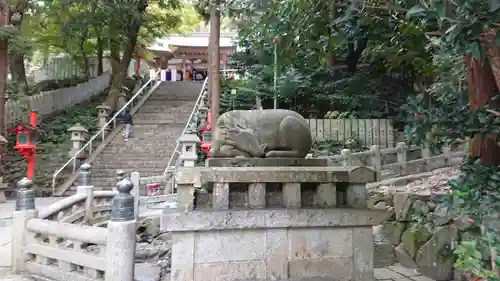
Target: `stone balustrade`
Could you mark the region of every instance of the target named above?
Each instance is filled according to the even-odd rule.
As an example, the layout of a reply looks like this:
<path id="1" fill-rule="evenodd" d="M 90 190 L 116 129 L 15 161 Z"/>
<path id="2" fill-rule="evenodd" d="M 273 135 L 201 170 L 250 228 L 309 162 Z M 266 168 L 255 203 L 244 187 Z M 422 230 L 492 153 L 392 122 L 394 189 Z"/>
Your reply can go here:
<path id="1" fill-rule="evenodd" d="M 317 166 L 318 159 L 217 159 L 212 165 L 217 162 L 219 167 L 193 168 L 183 167 L 176 171 L 175 179 L 177 186 L 177 212 L 166 211 L 161 220 L 161 229 L 172 233 L 172 281 L 200 281 L 271 280 L 368 280 L 373 281 L 373 226 L 387 219 L 392 213 L 382 210 L 370 210 L 367 206 L 367 195 L 366 183 L 377 180 L 375 171 L 365 167 L 337 167 Z M 245 162 L 246 167 L 238 167 L 236 162 Z M 227 167 L 230 161 L 234 167 Z"/>
<path id="2" fill-rule="evenodd" d="M 118 183 L 116 188 L 117 192 L 105 191 L 93 191 L 90 174 L 90 165 L 85 164 L 81 166 L 80 177 L 80 183 L 77 194 L 57 202 L 38 214 L 35 207 L 34 194 L 31 181 L 26 179 L 21 180 L 18 184 L 16 207 L 13 217 L 12 230 L 12 266 L 14 271 L 28 273 L 58 281 L 68 280 L 81 281 L 93 280 L 112 281 L 134 281 L 134 259 L 136 238 L 135 199 L 130 193 L 133 188 L 132 182 L 126 178 L 122 178 Z"/>

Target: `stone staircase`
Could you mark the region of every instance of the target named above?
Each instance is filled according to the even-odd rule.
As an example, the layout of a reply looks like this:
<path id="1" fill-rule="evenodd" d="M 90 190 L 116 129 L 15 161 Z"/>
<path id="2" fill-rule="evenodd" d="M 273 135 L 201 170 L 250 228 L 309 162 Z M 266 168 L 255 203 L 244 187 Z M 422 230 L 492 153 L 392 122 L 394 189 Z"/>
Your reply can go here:
<path id="1" fill-rule="evenodd" d="M 123 169 L 128 175 L 135 171 L 139 172 L 141 177 L 162 175 L 174 150 L 177 140 L 181 135 L 202 87 L 202 83 L 186 81 L 182 82 L 163 83 L 144 103 L 134 115 L 133 137 L 125 141 L 122 133 L 118 134 L 106 147 L 103 151 L 92 163 L 92 180 L 95 187 L 101 189 L 110 189 L 116 185 L 115 173 L 117 169 Z"/>

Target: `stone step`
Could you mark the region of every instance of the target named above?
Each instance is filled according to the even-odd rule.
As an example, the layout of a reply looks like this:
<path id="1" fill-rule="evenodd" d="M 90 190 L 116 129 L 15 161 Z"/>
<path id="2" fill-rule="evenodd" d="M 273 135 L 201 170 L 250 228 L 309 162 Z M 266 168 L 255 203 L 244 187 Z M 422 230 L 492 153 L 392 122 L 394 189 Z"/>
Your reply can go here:
<path id="1" fill-rule="evenodd" d="M 111 170 L 122 169 L 138 169 L 142 170 L 147 169 L 164 169 L 169 161 L 165 160 L 162 162 L 157 162 L 148 164 L 147 162 L 137 161 L 132 161 L 134 160 L 128 161 L 124 160 L 120 161 L 114 160 L 113 162 L 107 161 L 102 161 L 102 163 L 97 164 L 93 165 L 92 169 L 93 171 L 104 170 L 113 169 Z"/>

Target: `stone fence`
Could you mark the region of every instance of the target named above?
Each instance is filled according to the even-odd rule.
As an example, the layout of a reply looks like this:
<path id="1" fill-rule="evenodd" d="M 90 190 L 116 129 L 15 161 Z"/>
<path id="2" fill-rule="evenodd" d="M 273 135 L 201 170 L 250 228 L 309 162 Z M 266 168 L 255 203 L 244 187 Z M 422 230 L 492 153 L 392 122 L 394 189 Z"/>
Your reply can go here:
<path id="1" fill-rule="evenodd" d="M 90 165 L 85 164 L 81 166 L 80 183 L 77 194 L 62 200 L 39 212 L 35 208 L 33 184 L 30 180 L 24 179 L 18 182 L 17 193 L 16 210 L 13 215 L 12 234 L 12 267 L 15 272 L 22 272 L 51 279 L 57 281 L 73 280 L 78 281 L 96 280 L 109 281 L 134 281 L 134 261 L 136 237 L 136 223 L 134 207 L 134 198 L 130 193 L 133 188 L 131 181 L 123 178 L 117 185 L 117 191 L 94 191 L 90 181 Z"/>
<path id="2" fill-rule="evenodd" d="M 7 127 L 11 127 L 15 126 L 17 122 L 24 119 L 28 116 L 26 112 L 30 111 L 32 109 L 36 109 L 40 117 L 43 118 L 53 114 L 59 112 L 72 108 L 76 105 L 86 101 L 93 97 L 98 95 L 109 86 L 110 78 L 111 77 L 110 73 L 105 73 L 86 82 L 78 85 L 74 87 L 66 88 L 43 92 L 36 95 L 23 97 L 17 100 L 8 100 L 6 104 L 6 123 Z"/>
<path id="3" fill-rule="evenodd" d="M 366 183 L 375 180 L 375 171 L 364 167 L 337 167 L 317 166 L 317 159 L 282 159 L 279 167 L 273 159 L 257 159 L 245 167 L 224 167 L 224 160 L 218 159 L 219 166 L 200 167 L 181 167 L 174 173 L 177 186 L 177 210 L 166 212 L 161 219 L 161 229 L 172 233 L 172 260 L 171 281 L 182 281 L 288 280 L 319 281 L 374 280 L 373 263 L 373 244 L 372 227 L 387 219 L 391 214 L 384 210 L 371 210 L 367 208 L 367 194 Z M 301 161 L 301 166 L 289 166 L 292 161 Z M 239 160 L 227 159 L 231 163 Z"/>
<path id="4" fill-rule="evenodd" d="M 321 157 L 320 158 L 328 160 L 328 166 L 370 166 L 378 172 L 377 181 L 400 176 L 425 172 L 439 168 L 457 165 L 461 163 L 465 153 L 464 151 L 456 151 L 452 152 L 449 146 L 444 146 L 440 154 L 433 155 L 430 149 L 423 147 L 408 147 L 404 142 L 400 142 L 393 148 L 380 149 L 377 145 L 372 146 L 370 150 L 366 151 L 352 153 L 347 149 L 342 150 L 340 155 Z"/>

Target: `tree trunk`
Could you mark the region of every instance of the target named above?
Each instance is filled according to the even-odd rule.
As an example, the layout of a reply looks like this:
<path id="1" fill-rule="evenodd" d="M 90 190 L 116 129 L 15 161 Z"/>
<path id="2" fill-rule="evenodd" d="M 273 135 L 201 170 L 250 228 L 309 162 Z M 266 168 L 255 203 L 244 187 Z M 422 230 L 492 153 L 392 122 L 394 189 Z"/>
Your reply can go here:
<path id="1" fill-rule="evenodd" d="M 24 55 L 20 54 L 13 54 L 11 53 L 9 57 L 9 70 L 11 74 L 12 78 L 12 80 L 16 83 L 17 89 L 17 93 L 22 94 L 26 94 L 28 89 L 28 86 L 26 74 L 24 60 Z"/>
<path id="2" fill-rule="evenodd" d="M 212 42 L 211 57 L 210 69 L 211 91 L 211 102 L 212 100 L 211 114 L 212 122 L 215 123 L 219 116 L 220 112 L 220 9 L 220 0 L 215 0 L 211 8 L 210 17 L 210 38 Z"/>
<path id="3" fill-rule="evenodd" d="M 0 135 L 5 136 L 5 122 L 6 124 L 5 116 L 5 104 L 6 100 L 5 97 L 7 88 L 8 68 L 8 40 L 0 40 Z M 9 24 L 9 14 L 10 10 L 11 2 L 10 0 L 6 0 L 1 3 L 0 10 L 0 27 L 5 26 Z"/>
<path id="4" fill-rule="evenodd" d="M 368 41 L 366 38 L 362 38 L 364 39 L 358 39 L 356 47 L 354 43 L 349 43 L 348 46 L 348 52 L 346 60 L 347 70 L 347 71 L 351 73 L 355 73 L 357 70 L 357 65 L 362 54 L 367 45 Z"/>
<path id="5" fill-rule="evenodd" d="M 90 80 L 91 76 L 89 64 L 88 57 L 85 51 L 85 50 L 84 46 L 86 41 L 86 37 L 82 37 L 79 44 L 80 52 L 82 59 L 84 74 L 88 80 L 89 78 Z"/>
<path id="6" fill-rule="evenodd" d="M 482 62 L 474 59 L 469 53 L 465 58 L 467 69 L 467 73 L 468 91 L 470 108 L 472 111 L 476 111 L 486 104 L 494 105 L 490 98 L 498 95 L 498 89 L 496 85 L 494 76 L 488 59 Z M 487 137 L 475 136 L 470 140 L 469 147 L 471 156 L 481 158 L 481 162 L 485 164 L 500 164 L 500 148 L 496 142 L 496 136 L 491 135 Z"/>
<path id="7" fill-rule="evenodd" d="M 12 76 L 13 81 L 15 81 L 17 85 L 17 89 L 18 93 L 23 94 L 27 93 L 28 87 L 24 61 L 24 54 L 11 52 L 9 60 L 9 69 Z M 24 14 L 26 6 L 26 1 L 17 1 L 16 5 L 12 11 L 10 11 L 9 17 L 11 17 L 14 13 L 18 15 L 17 19 L 10 22 L 15 28 L 19 30 L 22 24 L 24 18 Z"/>
<path id="8" fill-rule="evenodd" d="M 119 44 L 113 43 L 110 46 L 110 57 L 112 72 L 112 79 L 109 93 L 107 99 L 107 104 L 113 111 L 117 110 L 118 100 L 120 92 L 124 79 L 122 70 L 120 62 L 120 53 Z"/>
<path id="9" fill-rule="evenodd" d="M 100 28 L 97 28 L 96 30 L 97 50 L 97 74 L 98 76 L 102 74 L 103 74 L 104 70 L 103 69 L 103 58 L 104 60 L 103 52 L 104 54 L 103 45 L 103 41 Z"/>

